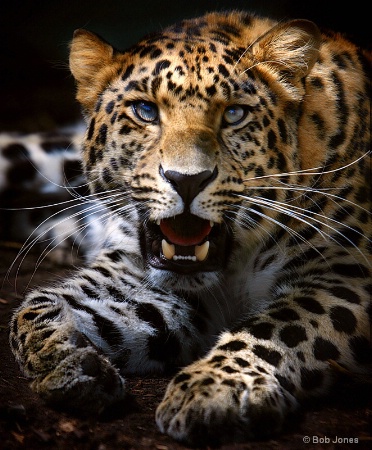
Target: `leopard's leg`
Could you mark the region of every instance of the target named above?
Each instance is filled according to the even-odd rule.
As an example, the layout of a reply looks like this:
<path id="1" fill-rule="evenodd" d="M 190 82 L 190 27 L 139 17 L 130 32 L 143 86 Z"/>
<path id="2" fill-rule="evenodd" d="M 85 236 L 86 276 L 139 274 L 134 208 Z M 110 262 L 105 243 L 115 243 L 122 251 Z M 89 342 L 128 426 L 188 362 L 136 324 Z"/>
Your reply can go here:
<path id="1" fill-rule="evenodd" d="M 119 250 L 109 250 L 104 252 L 93 266 L 80 271 L 62 284 L 31 292 L 15 313 L 11 322 L 10 344 L 23 371 L 32 381 L 32 388 L 48 401 L 93 412 L 125 397 L 124 381 L 118 368 L 127 373 L 153 371 L 160 371 L 174 364 L 178 366 L 191 362 L 201 349 L 203 340 L 202 333 L 202 320 L 189 304 L 172 295 L 145 287 L 142 272 L 125 253 Z"/>
<path id="2" fill-rule="evenodd" d="M 124 382 L 118 371 L 100 351 L 90 342 L 88 337 L 80 331 L 81 324 L 79 318 L 74 312 L 64 298 L 65 293 L 55 289 L 50 291 L 46 289 L 41 292 L 35 291 L 29 295 L 21 306 L 15 313 L 11 321 L 10 342 L 12 350 L 24 374 L 32 380 L 31 387 L 47 401 L 68 406 L 76 407 L 97 412 L 107 405 L 123 398 L 125 393 Z"/>
<path id="3" fill-rule="evenodd" d="M 330 361 L 334 360 L 350 370 L 366 370 L 366 363 L 372 364 L 372 352 L 369 332 L 370 328 L 368 314 L 371 310 L 368 288 L 370 281 L 367 268 L 353 264 L 336 268 L 345 274 L 329 273 L 307 283 L 305 278 L 301 281 L 293 274 L 294 284 L 290 285 L 290 277 L 285 277 L 286 282 L 277 286 L 276 295 L 269 307 L 259 314 L 242 322 L 230 332 L 225 332 L 207 356 L 182 370 L 171 382 L 156 413 L 156 418 L 159 429 L 178 440 L 196 443 L 258 437 L 275 433 L 280 430 L 288 414 L 295 410 L 302 399 L 325 393 L 332 382 L 334 372 L 330 366 Z"/>

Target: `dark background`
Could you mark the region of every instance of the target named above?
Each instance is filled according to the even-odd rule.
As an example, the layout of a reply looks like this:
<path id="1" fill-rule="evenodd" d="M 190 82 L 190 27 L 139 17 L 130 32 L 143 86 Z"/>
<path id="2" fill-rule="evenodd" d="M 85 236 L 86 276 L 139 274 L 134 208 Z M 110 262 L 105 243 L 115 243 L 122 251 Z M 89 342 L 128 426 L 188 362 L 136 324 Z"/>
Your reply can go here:
<path id="1" fill-rule="evenodd" d="M 250 10 L 259 14 L 268 15 L 278 19 L 305 18 L 315 21 L 318 25 L 346 33 L 363 46 L 370 47 L 370 17 L 366 0 L 355 0 L 345 4 L 339 1 L 299 0 L 171 0 L 76 0 L 72 1 L 62 0 L 19 0 L 3 1 L 1 2 L 0 19 L 0 131 L 13 130 L 32 131 L 52 128 L 57 125 L 66 124 L 79 118 L 79 108 L 74 99 L 74 84 L 68 69 L 68 46 L 75 28 L 86 28 L 99 34 L 119 49 L 125 49 L 149 32 L 156 31 L 178 20 L 203 14 L 207 11 L 233 8 Z"/>

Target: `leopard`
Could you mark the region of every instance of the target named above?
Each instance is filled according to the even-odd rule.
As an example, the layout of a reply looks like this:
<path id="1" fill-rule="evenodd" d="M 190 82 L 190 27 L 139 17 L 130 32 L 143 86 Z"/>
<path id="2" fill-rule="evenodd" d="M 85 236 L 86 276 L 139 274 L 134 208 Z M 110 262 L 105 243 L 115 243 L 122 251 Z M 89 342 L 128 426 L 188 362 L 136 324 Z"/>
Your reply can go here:
<path id="1" fill-rule="evenodd" d="M 102 206 L 100 239 L 93 243 L 95 256 L 60 280 L 29 290 L 11 317 L 9 343 L 23 373 L 30 381 L 31 388 L 48 404 L 94 415 L 127 400 L 127 378 L 133 375 L 173 374 L 153 419 L 162 433 L 188 445 L 269 438 L 281 432 L 288 421 L 308 400 L 325 397 L 335 384 L 335 365 L 354 374 L 367 375 L 371 368 L 371 204 L 370 100 L 369 85 L 371 55 L 340 33 L 321 29 L 308 19 L 277 20 L 246 11 L 235 10 L 211 12 L 179 22 L 147 36 L 126 50 L 118 50 L 92 31 L 77 29 L 71 41 L 69 66 L 76 83 L 76 97 L 87 125 L 80 151 L 83 169 L 92 199 Z"/>

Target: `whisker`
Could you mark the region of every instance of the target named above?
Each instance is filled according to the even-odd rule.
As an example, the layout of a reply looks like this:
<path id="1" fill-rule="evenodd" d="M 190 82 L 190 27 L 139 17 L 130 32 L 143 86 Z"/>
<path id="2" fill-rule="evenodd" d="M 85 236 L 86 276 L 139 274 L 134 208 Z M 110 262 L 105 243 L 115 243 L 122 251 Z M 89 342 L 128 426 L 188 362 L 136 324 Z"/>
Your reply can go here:
<path id="1" fill-rule="evenodd" d="M 33 231 L 27 240 L 25 241 L 7 272 L 7 279 L 16 262 L 23 255 L 17 269 L 16 278 L 17 280 L 20 268 L 29 252 L 35 244 L 45 242 L 42 237 L 47 235 L 51 230 L 62 223 L 75 218 L 81 216 L 78 222 L 91 214 L 95 214 L 101 210 L 105 210 L 101 206 L 109 205 L 113 197 L 121 197 L 121 199 L 125 199 L 128 195 L 121 192 L 117 194 L 105 193 L 105 197 L 101 197 L 100 201 L 92 201 L 84 200 L 89 206 L 65 217 L 60 221 L 51 225 L 42 231 L 43 226 L 55 218 L 69 210 L 78 207 L 80 204 L 74 204 L 67 207 L 54 213 L 38 225 Z M 123 203 L 117 200 L 119 204 Z M 90 211 L 92 211 L 90 214 L 86 214 Z M 41 234 L 37 234 L 39 230 Z M 107 211 L 106 206 L 105 209 Z"/>
<path id="2" fill-rule="evenodd" d="M 262 218 L 267 220 L 277 225 L 281 228 L 288 232 L 291 235 L 295 237 L 304 243 L 310 246 L 313 250 L 317 252 L 326 263 L 326 259 L 320 251 L 310 242 L 296 231 L 276 219 L 273 218 L 252 208 L 248 207 L 244 207 L 245 210 L 252 213 L 257 215 Z"/>
<path id="3" fill-rule="evenodd" d="M 330 170 L 323 170 L 319 172 L 312 172 L 321 169 L 323 167 L 319 167 L 294 171 L 275 174 L 270 174 L 244 179 L 243 182 L 261 179 L 269 178 L 282 177 L 290 175 L 312 176 L 317 175 L 322 175 L 334 173 L 348 168 L 362 160 L 363 158 L 368 157 L 371 153 L 371 151 L 368 151 L 358 158 L 350 163 L 340 167 Z"/>
<path id="4" fill-rule="evenodd" d="M 97 204 L 76 212 L 68 217 L 64 217 L 62 221 L 61 221 L 56 224 L 55 223 L 49 226 L 39 234 L 32 238 L 32 236 L 36 234 L 37 230 L 41 230 L 43 225 L 45 225 L 50 221 L 52 217 L 56 217 L 58 214 L 62 214 L 62 212 L 72 208 L 73 207 L 66 208 L 62 211 L 58 211 L 51 216 L 46 219 L 40 224 L 35 229 L 23 244 L 17 255 L 7 271 L 6 278 L 9 279 L 10 273 L 13 269 L 17 261 L 21 258 L 17 268 L 15 280 L 17 280 L 21 266 L 34 245 L 45 242 L 45 240 L 43 240 L 43 236 L 45 236 L 58 225 L 72 218 L 76 217 L 79 215 L 83 216 L 79 219 L 83 221 L 85 212 L 93 208 L 98 208 L 99 204 Z"/>
<path id="5" fill-rule="evenodd" d="M 80 202 L 73 205 L 69 207 L 79 206 L 79 204 L 90 202 L 95 199 L 102 201 L 102 197 L 99 195 L 109 196 L 113 196 L 112 192 L 119 192 L 119 194 L 113 194 L 116 195 L 121 195 L 124 193 L 119 189 L 108 191 L 103 192 L 105 193 L 98 193 L 88 194 L 83 196 L 80 194 L 75 193 L 76 198 L 65 200 L 59 202 L 29 207 L 22 207 L 14 208 L 4 207 L 0 207 L 0 210 L 9 211 L 23 211 L 39 209 L 51 208 L 60 206 L 76 202 Z"/>
<path id="6" fill-rule="evenodd" d="M 325 191 L 330 190 L 335 190 L 335 188 L 325 188 L 317 189 L 310 187 L 303 187 L 300 185 L 288 185 L 287 187 L 279 186 L 250 186 L 248 190 L 278 190 L 295 191 L 309 193 L 314 193 L 328 197 L 332 202 L 336 203 L 336 200 L 345 202 L 370 214 L 371 214 L 371 211 L 356 203 L 346 198 L 333 194 Z M 342 189 L 342 187 L 336 189 Z"/>
<path id="7" fill-rule="evenodd" d="M 82 211 L 79 211 L 65 218 L 56 224 L 54 224 L 44 231 L 42 235 L 38 236 L 25 248 L 21 249 L 14 262 L 9 270 L 10 271 L 15 263 L 22 253 L 25 253 L 18 267 L 17 274 L 18 276 L 19 269 L 28 253 L 32 247 L 36 242 L 46 242 L 46 240 L 42 241 L 41 237 L 64 222 L 80 215 L 81 217 L 76 220 L 75 225 L 79 222 L 93 215 L 99 214 L 101 212 L 106 212 L 95 219 L 95 220 L 103 223 L 114 213 L 103 205 L 98 202 L 88 208 L 86 208 Z M 76 234 L 74 241 L 75 243 L 78 234 L 92 226 L 92 221 L 78 226 L 69 234 L 63 237 L 62 242 L 58 238 L 64 235 L 61 234 L 57 235 L 49 239 L 51 241 L 39 256 L 32 275 L 29 281 L 29 284 L 31 282 L 40 265 L 47 256 L 65 240 Z M 122 205 L 120 210 L 132 209 L 134 205 L 125 205 L 123 206 L 121 202 L 117 202 L 118 205 Z M 92 211 L 88 214 L 86 213 Z M 52 244 L 58 242 L 54 245 Z M 72 248 L 74 248 L 73 244 Z"/>
<path id="8" fill-rule="evenodd" d="M 253 229 L 257 230 L 259 228 L 261 232 L 263 232 L 270 237 L 273 238 L 273 237 L 268 230 L 264 228 L 261 224 L 251 217 L 246 215 L 242 216 L 244 217 L 239 217 L 239 215 L 237 215 L 233 218 L 228 218 L 232 225 L 228 224 L 232 233 L 233 231 L 233 224 L 237 223 L 243 227 L 243 228 L 247 228 L 248 227 L 253 230 Z M 240 208 L 238 205 L 231 205 L 237 208 L 239 213 Z M 278 244 L 277 240 L 276 243 Z M 262 238 L 263 240 L 263 235 Z"/>
<path id="9" fill-rule="evenodd" d="M 323 221 L 312 216 L 317 216 L 335 223 L 342 224 L 336 220 L 332 219 L 318 213 L 308 211 L 292 205 L 289 206 L 283 203 L 257 197 L 247 197 L 239 195 L 247 200 L 251 201 L 252 203 L 262 205 L 291 217 L 307 225 L 316 230 L 321 237 L 326 240 L 329 239 L 338 244 L 340 244 L 335 237 L 328 233 L 319 229 L 314 223 L 320 224 L 342 237 L 346 241 L 359 252 L 364 259 L 367 259 L 359 247 L 354 242 L 338 229 Z M 347 225 L 343 224 L 346 228 L 365 238 L 364 234 L 353 228 Z M 304 219 L 311 219 L 312 222 Z M 299 212 L 298 210 L 307 212 Z M 296 211 L 291 210 L 296 208 Z"/>
<path id="10" fill-rule="evenodd" d="M 29 238 L 25 242 L 21 250 L 22 252 L 24 249 L 24 247 L 32 246 L 36 242 L 44 235 L 50 231 L 54 227 L 52 226 L 50 227 L 41 234 L 36 237 L 30 242 L 29 241 L 32 236 L 37 233 L 37 231 L 41 229 L 43 225 L 44 225 L 49 221 L 54 218 L 73 208 L 79 205 L 73 205 L 65 208 L 54 213 L 38 225 L 33 231 Z M 84 209 L 64 218 L 64 220 L 67 220 L 77 216 L 78 215 L 82 215 L 91 210 L 100 206 L 98 202 L 86 201 L 90 206 Z M 102 198 L 99 200 L 103 203 L 108 202 L 112 199 L 113 195 L 111 194 L 104 198 Z M 119 196 L 123 194 L 116 194 L 113 196 Z"/>

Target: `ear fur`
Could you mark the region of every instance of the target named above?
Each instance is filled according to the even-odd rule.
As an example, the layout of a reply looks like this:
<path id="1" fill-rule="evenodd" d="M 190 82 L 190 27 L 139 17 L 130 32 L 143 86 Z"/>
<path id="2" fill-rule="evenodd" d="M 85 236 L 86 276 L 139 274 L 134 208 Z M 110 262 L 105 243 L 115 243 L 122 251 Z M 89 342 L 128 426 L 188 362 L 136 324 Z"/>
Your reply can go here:
<path id="1" fill-rule="evenodd" d="M 117 73 L 118 63 L 113 47 L 91 32 L 81 29 L 75 31 L 70 47 L 70 70 L 76 81 L 77 85 L 77 91 L 76 98 L 81 104 L 84 110 L 89 113 L 94 107 L 99 95 L 104 88 Z"/>
<path id="2" fill-rule="evenodd" d="M 251 52 L 258 63 L 262 63 L 275 74 L 282 78 L 289 79 L 296 81 L 307 75 L 317 60 L 318 56 L 321 39 L 321 35 L 319 29 L 313 22 L 306 20 L 295 20 L 276 25 L 261 37 L 253 44 Z"/>

